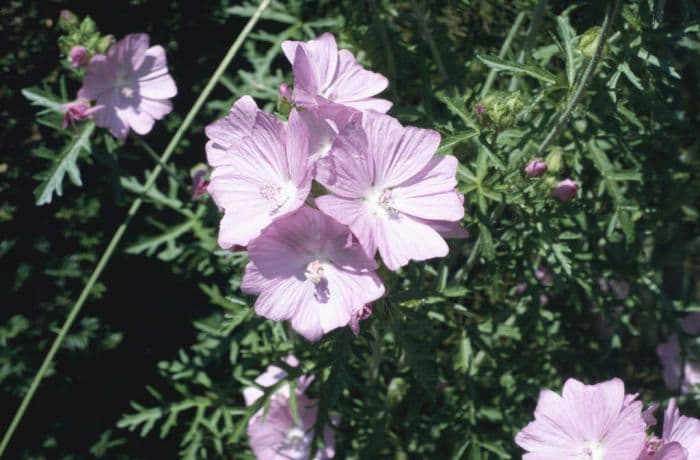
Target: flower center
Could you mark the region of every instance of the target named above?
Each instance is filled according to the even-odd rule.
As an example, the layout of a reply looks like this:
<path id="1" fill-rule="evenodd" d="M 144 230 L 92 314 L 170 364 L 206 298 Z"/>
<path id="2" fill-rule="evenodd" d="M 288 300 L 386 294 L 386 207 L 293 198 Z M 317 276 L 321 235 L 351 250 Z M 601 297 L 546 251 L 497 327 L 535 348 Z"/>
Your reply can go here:
<path id="1" fill-rule="evenodd" d="M 276 185 L 264 185 L 260 187 L 260 193 L 262 197 L 269 201 L 272 206 L 269 212 L 270 216 L 279 212 L 282 207 L 296 194 L 296 188 L 293 183 L 290 182 L 282 186 Z"/>
<path id="2" fill-rule="evenodd" d="M 295 459 L 303 459 L 308 458 L 308 449 L 307 442 L 304 431 L 299 427 L 295 426 L 288 430 L 284 440 L 281 445 L 277 452 L 281 454 L 286 458 Z"/>
<path id="3" fill-rule="evenodd" d="M 316 285 L 325 279 L 325 275 L 322 263 L 318 260 L 314 260 L 307 265 L 305 273 L 305 277 Z"/>
<path id="4" fill-rule="evenodd" d="M 399 212 L 396 208 L 391 189 L 382 189 L 380 190 L 372 190 L 364 199 L 376 215 L 387 215 L 394 218 Z"/>
<path id="5" fill-rule="evenodd" d="M 599 442 L 591 442 L 589 441 L 584 444 L 580 452 L 576 457 L 582 460 L 604 460 L 604 449 L 603 445 Z"/>
<path id="6" fill-rule="evenodd" d="M 124 97 L 128 99 L 130 99 L 134 97 L 134 91 L 131 87 L 127 86 L 122 86 L 120 89 L 120 94 Z"/>

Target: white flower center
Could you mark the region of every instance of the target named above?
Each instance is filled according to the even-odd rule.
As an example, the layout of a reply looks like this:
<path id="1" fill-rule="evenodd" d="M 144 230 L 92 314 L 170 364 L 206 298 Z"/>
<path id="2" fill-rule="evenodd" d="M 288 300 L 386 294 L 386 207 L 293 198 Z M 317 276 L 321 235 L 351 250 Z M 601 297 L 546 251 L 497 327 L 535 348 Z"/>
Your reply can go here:
<path id="1" fill-rule="evenodd" d="M 318 260 L 314 260 L 307 265 L 305 273 L 305 277 L 316 285 L 318 285 L 321 281 L 325 279 L 325 275 L 322 263 Z"/>
<path id="2" fill-rule="evenodd" d="M 395 216 L 399 213 L 396 208 L 391 189 L 373 189 L 365 196 L 365 201 L 371 210 L 375 215 L 390 216 Z"/>
<path id="3" fill-rule="evenodd" d="M 131 87 L 127 86 L 122 86 L 120 89 L 120 94 L 124 97 L 128 99 L 132 99 L 134 95 L 134 91 Z"/>
<path id="4" fill-rule="evenodd" d="M 589 441 L 583 444 L 581 451 L 576 457 L 582 460 L 604 460 L 604 445 L 600 442 L 593 442 Z"/>
<path id="5" fill-rule="evenodd" d="M 295 196 L 297 191 L 296 187 L 291 181 L 282 185 L 265 185 L 260 187 L 260 193 L 262 197 L 269 201 L 272 206 L 269 212 L 270 215 L 277 214 L 283 206 L 291 200 Z"/>

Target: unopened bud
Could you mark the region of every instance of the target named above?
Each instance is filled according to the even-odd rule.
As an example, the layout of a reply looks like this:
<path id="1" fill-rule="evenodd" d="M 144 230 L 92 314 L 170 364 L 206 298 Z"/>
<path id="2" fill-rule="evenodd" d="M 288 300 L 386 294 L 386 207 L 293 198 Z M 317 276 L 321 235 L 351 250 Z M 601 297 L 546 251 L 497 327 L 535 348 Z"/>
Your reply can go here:
<path id="1" fill-rule="evenodd" d="M 61 28 L 65 30 L 76 24 L 77 24 L 77 19 L 75 15 L 70 11 L 65 9 L 60 12 L 59 17 L 58 24 Z"/>
<path id="2" fill-rule="evenodd" d="M 62 108 L 65 109 L 62 124 L 63 128 L 65 128 L 69 125 L 73 125 L 75 122 L 84 120 L 90 117 L 93 113 L 102 108 L 101 106 L 90 107 L 87 101 L 78 99 L 78 100 L 68 103 L 62 104 Z"/>
<path id="3" fill-rule="evenodd" d="M 591 59 L 595 53 L 595 50 L 598 45 L 601 33 L 601 29 L 598 25 L 594 27 L 590 28 L 580 37 L 578 49 L 581 54 L 588 59 Z"/>
<path id="4" fill-rule="evenodd" d="M 89 60 L 89 51 L 84 46 L 77 45 L 72 48 L 69 53 L 69 57 L 70 63 L 73 68 L 79 68 L 83 67 L 87 65 Z"/>
<path id="5" fill-rule="evenodd" d="M 530 178 L 536 178 L 541 176 L 545 174 L 547 170 L 547 166 L 546 162 L 540 159 L 533 159 L 527 164 L 524 170 L 526 176 Z"/>
<path id="6" fill-rule="evenodd" d="M 535 277 L 541 284 L 546 285 L 551 285 L 554 279 L 552 274 L 545 266 L 539 266 L 535 271 Z"/>
<path id="7" fill-rule="evenodd" d="M 574 181 L 570 179 L 564 179 L 557 184 L 553 189 L 552 193 L 556 199 L 563 203 L 569 202 L 576 197 L 578 190 L 578 184 Z"/>
<path id="8" fill-rule="evenodd" d="M 517 91 L 512 93 L 494 93 L 489 95 L 477 104 L 475 108 L 475 113 L 479 121 L 483 125 L 487 125 L 492 124 L 495 128 L 500 130 L 508 128 L 514 125 L 523 106 L 523 104 Z"/>
<path id="9" fill-rule="evenodd" d="M 208 173 L 208 168 L 204 163 L 199 163 L 193 167 L 190 171 L 190 175 L 192 180 L 192 195 L 191 199 L 196 200 L 200 197 L 207 193 L 207 189 L 209 182 L 206 177 Z"/>

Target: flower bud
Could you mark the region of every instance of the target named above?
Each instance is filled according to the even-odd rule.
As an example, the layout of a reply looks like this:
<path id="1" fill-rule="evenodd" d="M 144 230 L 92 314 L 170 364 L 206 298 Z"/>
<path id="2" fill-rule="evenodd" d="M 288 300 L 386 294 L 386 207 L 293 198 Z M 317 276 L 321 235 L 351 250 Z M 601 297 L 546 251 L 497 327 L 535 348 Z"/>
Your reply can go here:
<path id="1" fill-rule="evenodd" d="M 86 66 L 89 60 L 89 51 L 84 46 L 77 45 L 72 48 L 69 53 L 69 57 L 70 63 L 73 68 L 80 68 Z"/>
<path id="2" fill-rule="evenodd" d="M 592 58 L 594 54 L 600 38 L 601 29 L 599 26 L 597 26 L 590 28 L 580 37 L 578 49 L 581 54 L 588 59 Z"/>
<path id="3" fill-rule="evenodd" d="M 524 170 L 525 173 L 528 178 L 536 178 L 541 176 L 545 174 L 547 170 L 547 166 L 546 162 L 540 159 L 533 159 L 527 164 Z"/>
<path id="4" fill-rule="evenodd" d="M 409 388 L 405 380 L 400 377 L 394 377 L 390 382 L 387 389 L 387 399 L 390 406 L 393 407 L 399 404 L 403 400 L 407 393 Z"/>
<path id="5" fill-rule="evenodd" d="M 561 181 L 554 187 L 552 192 L 555 198 L 559 200 L 560 202 L 565 203 L 570 201 L 576 197 L 578 190 L 578 186 L 576 182 L 570 179 L 565 179 Z"/>
<path id="6" fill-rule="evenodd" d="M 508 128 L 515 124 L 519 113 L 523 106 L 520 96 L 518 92 L 511 93 L 494 93 L 487 96 L 475 106 L 475 113 L 479 121 L 483 125 L 487 125 L 492 124 L 496 129 L 500 130 Z"/>
<path id="7" fill-rule="evenodd" d="M 75 122 L 84 120 L 90 117 L 93 113 L 102 108 L 101 106 L 90 107 L 87 101 L 79 99 L 68 103 L 62 104 L 62 108 L 65 109 L 62 123 L 62 127 L 65 128 L 69 125 L 73 125 Z"/>
<path id="8" fill-rule="evenodd" d="M 58 24 L 60 28 L 66 30 L 77 23 L 77 19 L 75 15 L 70 11 L 65 9 L 60 11 L 59 17 Z"/>
<path id="9" fill-rule="evenodd" d="M 541 284 L 546 285 L 551 285 L 553 282 L 553 275 L 545 266 L 541 266 L 536 269 L 534 274 L 536 278 Z"/>
<path id="10" fill-rule="evenodd" d="M 280 113 L 288 117 L 292 107 L 292 93 L 287 83 L 282 82 L 279 87 L 277 108 Z"/>
<path id="11" fill-rule="evenodd" d="M 190 175 L 192 180 L 192 194 L 191 198 L 193 201 L 197 199 L 207 193 L 207 189 L 209 182 L 206 178 L 208 172 L 208 168 L 204 163 L 199 163 L 193 167 L 190 171 Z"/>

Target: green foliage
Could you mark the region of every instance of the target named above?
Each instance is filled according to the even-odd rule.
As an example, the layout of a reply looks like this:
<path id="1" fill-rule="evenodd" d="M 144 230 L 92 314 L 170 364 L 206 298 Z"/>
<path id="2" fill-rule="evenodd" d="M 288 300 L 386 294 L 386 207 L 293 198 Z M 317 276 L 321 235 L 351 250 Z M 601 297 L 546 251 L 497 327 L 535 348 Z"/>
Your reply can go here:
<path id="1" fill-rule="evenodd" d="M 671 332 L 679 333 L 686 357 L 700 352 L 700 340 L 680 333 L 679 319 L 700 308 L 700 144 L 697 139 L 700 37 L 697 8 L 690 2 L 623 1 L 590 80 L 585 77 L 599 41 L 605 2 L 548 2 L 538 26 L 530 28 L 540 2 L 445 1 L 293 2 L 272 3 L 154 188 L 147 190 L 150 145 L 163 145 L 181 122 L 180 116 L 204 85 L 205 69 L 214 68 L 225 47 L 258 3 L 218 2 L 189 22 L 187 6 L 175 3 L 146 17 L 155 41 L 167 45 L 169 63 L 180 90 L 175 111 L 146 138 L 118 143 L 88 121 L 66 131 L 60 127 L 61 106 L 79 83 L 79 73 L 65 81 L 49 68 L 46 84 L 22 91 L 27 112 L 40 108 L 37 126 L 13 135 L 35 153 L 19 162 L 6 152 L 0 153 L 0 166 L 8 165 L 0 210 L 0 224 L 11 230 L 0 244 L 0 263 L 9 268 L 5 289 L 11 295 L 0 325 L 0 384 L 14 407 L 54 332 L 132 199 L 143 195 L 146 205 L 133 223 L 115 268 L 91 294 L 90 311 L 75 326 L 52 372 L 51 383 L 63 388 L 72 382 L 82 359 L 108 360 L 135 340 L 142 347 L 117 363 L 126 388 L 114 387 L 107 397 L 117 403 L 81 441 L 70 440 L 61 421 L 42 426 L 18 447 L 21 458 L 77 458 L 89 450 L 97 458 L 252 458 L 245 434 L 248 419 L 269 401 L 246 408 L 241 394 L 269 364 L 281 365 L 290 352 L 302 362 L 279 386 L 291 384 L 300 373 L 316 376 L 308 392 L 319 401 L 318 428 L 337 418 L 337 459 L 393 458 L 508 459 L 522 456 L 512 438 L 530 420 L 540 388 L 559 388 L 567 376 L 591 382 L 619 376 L 647 402 L 677 396 L 677 390 L 665 388 L 655 348 Z M 451 241 L 448 258 L 410 265 L 397 273 L 381 272 L 389 294 L 376 304 L 357 338 L 348 330 L 334 331 L 317 344 L 306 343 L 285 325 L 258 318 L 239 287 L 247 255 L 217 248 L 218 211 L 209 199 L 191 200 L 189 169 L 204 158 L 203 126 L 228 112 L 233 100 L 247 93 L 270 112 L 276 109 L 280 82 L 292 84 L 290 69 L 279 47 L 284 39 L 306 40 L 328 30 L 366 66 L 388 76 L 392 113 L 403 123 L 438 129 L 443 137 L 438 153 L 459 158 L 458 188 L 465 196 L 467 239 Z M 563 178 L 573 178 L 580 186 L 578 198 L 564 205 L 552 197 L 552 187 Z M 211 32 L 214 50 L 188 49 L 191 21 Z M 35 157 L 51 160 L 37 187 L 37 208 L 31 208 L 26 198 L 34 174 L 45 167 Z M 528 179 L 521 171 L 534 158 L 546 159 L 548 171 L 542 178 Z M 699 416 L 698 389 L 680 398 L 685 412 Z M 146 293 L 118 283 L 119 277 L 153 279 Z M 629 283 L 629 294 L 621 298 L 605 286 L 611 280 Z M 552 283 L 538 281 L 534 270 L 545 266 L 553 275 Z M 163 315 L 141 332 L 138 327 L 154 310 Z M 46 40 L 42 51 L 54 54 L 53 68 L 62 58 Z M 58 201 L 66 174 L 75 185 Z M 100 35 L 76 20 L 71 30 Z M 62 53 L 75 43 L 62 36 Z M 38 84 L 39 76 L 21 83 L 21 87 Z M 93 12 L 102 31 L 112 32 Z M 158 30 L 162 20 L 173 30 Z"/>

